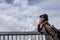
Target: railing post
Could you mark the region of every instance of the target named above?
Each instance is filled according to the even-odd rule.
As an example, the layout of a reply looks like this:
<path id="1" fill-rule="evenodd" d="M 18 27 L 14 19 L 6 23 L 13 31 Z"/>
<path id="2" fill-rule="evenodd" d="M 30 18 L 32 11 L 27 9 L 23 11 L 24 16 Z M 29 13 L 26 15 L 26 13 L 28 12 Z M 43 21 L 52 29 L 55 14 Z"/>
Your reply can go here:
<path id="1" fill-rule="evenodd" d="M 9 35 L 7 35 L 7 39 L 9 40 Z"/>
<path id="2" fill-rule="evenodd" d="M 40 35 L 38 35 L 38 40 L 40 40 Z"/>
<path id="3" fill-rule="evenodd" d="M 21 40 L 21 35 L 20 36 L 19 35 L 20 39 Z"/>
<path id="4" fill-rule="evenodd" d="M 17 40 L 17 34 L 16 36 L 16 40 Z"/>
<path id="5" fill-rule="evenodd" d="M 36 34 L 35 36 L 35 40 L 36 40 Z"/>
<path id="6" fill-rule="evenodd" d="M 5 40 L 5 35 L 1 35 L 3 36 L 3 40 Z"/>

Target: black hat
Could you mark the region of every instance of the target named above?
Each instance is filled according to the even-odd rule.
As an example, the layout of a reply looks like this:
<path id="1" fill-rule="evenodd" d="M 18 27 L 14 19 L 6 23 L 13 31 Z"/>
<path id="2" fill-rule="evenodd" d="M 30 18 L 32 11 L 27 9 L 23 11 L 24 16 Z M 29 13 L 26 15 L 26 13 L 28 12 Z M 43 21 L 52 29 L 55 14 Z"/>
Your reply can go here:
<path id="1" fill-rule="evenodd" d="M 46 20 L 48 20 L 48 15 L 46 14 L 42 14 L 44 15 L 40 15 L 40 19 L 41 17 L 44 18 Z"/>

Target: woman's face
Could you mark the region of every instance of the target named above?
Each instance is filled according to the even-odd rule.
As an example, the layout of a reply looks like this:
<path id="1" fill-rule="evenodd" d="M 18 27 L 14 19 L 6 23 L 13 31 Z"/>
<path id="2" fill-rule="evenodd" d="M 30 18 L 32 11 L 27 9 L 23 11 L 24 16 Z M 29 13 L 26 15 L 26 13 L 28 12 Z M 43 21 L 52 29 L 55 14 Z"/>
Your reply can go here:
<path id="1" fill-rule="evenodd" d="M 44 22 L 44 18 L 41 17 L 39 20 L 40 23 L 43 23 Z"/>

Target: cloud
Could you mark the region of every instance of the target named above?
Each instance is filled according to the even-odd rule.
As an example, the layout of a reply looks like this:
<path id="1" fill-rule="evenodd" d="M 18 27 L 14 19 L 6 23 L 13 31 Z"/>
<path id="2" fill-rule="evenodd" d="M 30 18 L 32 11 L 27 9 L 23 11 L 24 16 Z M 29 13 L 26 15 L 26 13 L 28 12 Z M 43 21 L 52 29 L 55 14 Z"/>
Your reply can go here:
<path id="1" fill-rule="evenodd" d="M 49 19 L 52 20 L 51 22 L 53 24 L 56 23 L 55 25 L 57 26 L 56 24 L 58 24 L 59 22 L 57 23 L 57 21 L 60 21 L 57 19 L 57 21 L 54 21 L 52 20 L 54 18 L 54 20 L 56 20 L 55 17 L 56 16 L 56 18 L 57 18 L 57 15 L 59 17 L 59 14 L 60 13 L 59 10 L 47 10 L 40 6 L 40 5 L 36 4 L 36 5 L 30 5 L 28 4 L 28 0 L 15 0 L 13 1 L 13 4 L 5 3 L 5 1 L 2 1 L 2 3 L 0 3 L 0 27 L 2 27 L 0 30 L 2 31 L 27 31 L 28 30 L 29 31 L 35 30 L 35 28 L 37 28 L 38 20 L 40 14 L 44 14 L 44 13 L 47 13 L 49 15 Z M 57 14 L 58 13 L 58 14 Z M 51 17 L 52 16 L 52 17 Z M 59 26 L 60 26 L 60 25 Z"/>
<path id="2" fill-rule="evenodd" d="M 14 0 L 6 0 L 7 3 L 13 3 Z"/>
<path id="3" fill-rule="evenodd" d="M 39 14 L 41 14 L 45 12 L 44 10 L 43 12 L 43 9 L 37 6 L 31 6 L 27 4 L 29 2 L 22 0 L 24 1 L 20 0 L 16 0 L 12 3 L 14 4 L 5 3 L 5 1 L 3 1 L 0 5 L 0 17 L 1 21 L 0 19 L 1 24 L 0 22 L 0 27 L 2 27 L 1 31 L 25 31 L 23 30 L 27 31 L 29 28 L 29 32 L 30 31 L 34 30 L 37 24 L 35 24 Z M 20 4 L 18 5 L 15 4 Z M 19 1 L 20 1 L 20 2 L 19 3 Z M 37 15 L 37 13 L 38 13 L 38 14 Z"/>
<path id="4" fill-rule="evenodd" d="M 60 27 L 59 23 L 60 25 L 60 17 L 59 19 L 60 15 L 60 11 L 58 10 L 47 10 L 47 12 L 49 16 L 49 20 L 51 25 L 55 25 L 55 27 L 59 29 Z"/>
<path id="5" fill-rule="evenodd" d="M 46 0 L 28 0 L 28 4 L 31 5 L 35 5 L 44 1 Z"/>
<path id="6" fill-rule="evenodd" d="M 46 9 L 60 9 L 60 5 L 58 4 L 60 4 L 60 0 L 47 0 L 41 3 L 39 3 L 40 6 Z"/>

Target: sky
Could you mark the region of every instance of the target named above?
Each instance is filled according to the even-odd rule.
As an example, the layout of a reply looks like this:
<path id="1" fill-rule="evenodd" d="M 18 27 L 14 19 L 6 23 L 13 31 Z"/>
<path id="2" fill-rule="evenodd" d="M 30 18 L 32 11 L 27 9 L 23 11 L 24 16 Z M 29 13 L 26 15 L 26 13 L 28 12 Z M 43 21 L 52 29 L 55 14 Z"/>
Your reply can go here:
<path id="1" fill-rule="evenodd" d="M 0 0 L 0 31 L 36 31 L 37 29 L 37 24 L 39 23 L 38 19 L 39 21 L 39 16 L 43 14 L 48 14 L 49 18 L 49 21 L 51 25 L 53 25 L 58 29 L 60 29 L 60 7 L 59 3 L 60 5 L 60 0 Z"/>

